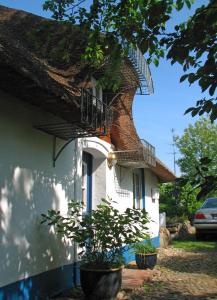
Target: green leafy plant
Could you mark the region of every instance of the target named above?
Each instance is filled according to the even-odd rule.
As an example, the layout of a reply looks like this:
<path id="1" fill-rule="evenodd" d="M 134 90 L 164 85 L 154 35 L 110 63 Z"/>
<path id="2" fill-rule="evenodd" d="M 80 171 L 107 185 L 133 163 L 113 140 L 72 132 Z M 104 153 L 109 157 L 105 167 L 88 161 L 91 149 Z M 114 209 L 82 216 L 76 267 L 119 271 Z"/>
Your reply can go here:
<path id="1" fill-rule="evenodd" d="M 82 213 L 83 204 L 72 201 L 69 204 L 69 211 L 67 216 L 62 216 L 59 211 L 49 210 L 47 214 L 42 214 L 42 222 L 50 226 L 54 226 L 55 230 L 78 244 L 79 248 L 79 255 L 82 265 L 91 268 L 106 269 L 114 267 L 120 267 L 124 262 L 124 257 L 123 255 L 126 250 L 124 246 L 141 241 L 145 238 L 147 229 L 146 225 L 149 220 L 145 209 L 140 210 L 128 208 L 122 213 L 113 207 L 112 201 L 103 199 L 100 205 L 98 205 L 96 210 L 93 210 L 89 213 Z"/>
<path id="2" fill-rule="evenodd" d="M 150 239 L 149 239 L 144 242 L 135 243 L 132 247 L 133 250 L 135 254 L 145 254 L 156 253 L 157 251 L 156 247 L 153 244 Z"/>
<path id="3" fill-rule="evenodd" d="M 182 184 L 181 179 L 180 179 L 173 183 L 160 184 L 160 212 L 166 212 L 167 218 L 167 223 L 174 222 L 181 222 L 185 221 L 200 207 L 201 203 L 197 199 L 197 195 L 200 189 L 196 189 L 188 182 Z"/>

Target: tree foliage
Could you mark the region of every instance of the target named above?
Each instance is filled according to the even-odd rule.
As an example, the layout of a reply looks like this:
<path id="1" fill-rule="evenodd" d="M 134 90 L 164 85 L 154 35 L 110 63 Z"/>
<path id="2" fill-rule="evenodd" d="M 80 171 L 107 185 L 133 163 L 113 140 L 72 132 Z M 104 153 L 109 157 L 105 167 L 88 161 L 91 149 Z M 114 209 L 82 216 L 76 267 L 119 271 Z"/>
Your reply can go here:
<path id="1" fill-rule="evenodd" d="M 212 123 L 208 118 L 201 118 L 193 125 L 189 125 L 184 131 L 183 135 L 175 137 L 175 142 L 178 149 L 181 155 L 181 157 L 177 162 L 183 175 L 182 183 L 184 186 L 187 181 L 191 183 L 194 188 L 199 188 L 198 198 L 201 198 L 211 193 L 215 193 L 217 189 L 217 125 Z"/>
<path id="2" fill-rule="evenodd" d="M 183 186 L 178 183 L 180 182 L 174 182 L 176 183 L 172 183 L 162 184 L 160 187 L 160 211 L 165 212 L 166 212 L 168 219 L 186 219 L 190 216 L 200 207 L 201 203 L 197 201 L 197 196 L 198 190 L 194 189 L 193 188 L 190 183 L 188 183 Z"/>
<path id="3" fill-rule="evenodd" d="M 208 166 L 207 174 L 210 175 L 217 174 L 217 124 L 212 124 L 208 118 L 201 118 L 193 124 L 194 125 L 190 124 L 184 131 L 183 136 L 175 136 L 175 143 L 181 155 L 181 158 L 177 160 L 177 162 L 183 175 L 187 176 L 193 179 L 195 175 L 195 166 L 199 164 L 200 160 L 204 157 L 208 157 L 212 160 Z"/>
<path id="4" fill-rule="evenodd" d="M 189 84 L 198 83 L 202 92 L 208 91 L 211 98 L 207 99 L 205 98 L 199 99 L 196 103 L 196 107 L 191 107 L 185 111 L 193 116 L 198 114 L 209 113 L 212 121 L 217 118 L 217 99 L 215 95 L 217 83 L 217 7 L 216 0 L 210 0 L 204 5 L 197 9 L 193 15 L 185 22 L 181 24 L 177 24 L 172 32 L 168 30 L 167 23 L 171 18 L 174 9 L 180 11 L 185 5 L 190 9 L 195 0 L 131 0 L 127 1 L 123 0 L 94 0 L 90 1 L 80 0 L 45 0 L 44 5 L 44 10 L 50 10 L 54 19 L 64 22 L 69 22 L 73 24 L 79 24 L 81 29 L 85 32 L 88 41 L 83 58 L 96 66 L 101 65 L 109 53 L 113 66 L 117 66 L 116 59 L 126 55 L 129 46 L 134 47 L 138 46 L 146 57 L 157 66 L 160 58 L 166 56 L 173 64 L 177 62 L 181 64 L 185 73 L 180 79 L 180 82 L 188 80 Z"/>
<path id="5" fill-rule="evenodd" d="M 109 47 L 114 51 L 120 51 L 129 45 L 134 47 L 138 46 L 143 53 L 148 53 L 156 59 L 164 55 L 161 44 L 160 46 L 161 37 L 165 35 L 166 23 L 171 18 L 171 14 L 174 8 L 181 10 L 185 3 L 190 7 L 192 0 L 168 0 L 164 1 L 150 0 L 132 0 L 128 1 L 122 0 L 115 1 L 111 0 L 95 0 L 91 1 L 73 0 L 46 0 L 44 4 L 44 9 L 51 11 L 54 19 L 63 21 L 65 20 L 75 24 L 79 24 L 82 30 L 88 33 L 88 39 L 89 43 L 86 50 L 85 59 L 92 59 L 100 61 L 106 57 Z M 90 4 L 88 7 L 88 1 Z"/>
<path id="6" fill-rule="evenodd" d="M 164 39 L 165 42 L 169 51 L 166 58 L 171 59 L 172 65 L 176 62 L 180 63 L 186 73 L 180 79 L 181 82 L 187 79 L 190 85 L 197 81 L 202 92 L 208 91 L 209 95 L 213 98 L 208 99 L 204 98 L 197 100 L 196 107 L 191 107 L 185 111 L 186 113 L 191 112 L 192 116 L 199 114 L 209 113 L 212 122 L 217 118 L 217 106 L 215 94 L 217 85 L 217 4 L 216 0 L 210 0 L 208 4 L 197 9 L 192 17 L 190 17 L 188 21 L 179 25 L 175 26 L 175 32 L 169 35 L 171 36 Z"/>

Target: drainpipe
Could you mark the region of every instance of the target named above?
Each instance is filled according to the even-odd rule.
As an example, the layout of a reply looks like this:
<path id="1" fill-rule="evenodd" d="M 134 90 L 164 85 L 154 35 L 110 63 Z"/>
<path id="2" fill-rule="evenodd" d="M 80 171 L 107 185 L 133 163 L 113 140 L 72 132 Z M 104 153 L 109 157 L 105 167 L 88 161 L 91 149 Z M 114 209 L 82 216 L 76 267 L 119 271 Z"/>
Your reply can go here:
<path id="1" fill-rule="evenodd" d="M 74 201 L 77 201 L 77 183 L 78 165 L 78 139 L 75 139 L 74 148 Z M 75 286 L 78 282 L 78 276 L 77 267 L 78 269 L 77 263 L 78 259 L 77 250 L 77 245 L 74 241 L 73 243 L 73 247 L 74 265 L 74 269 L 73 267 L 74 273 L 73 275 L 74 279 L 74 284 Z"/>

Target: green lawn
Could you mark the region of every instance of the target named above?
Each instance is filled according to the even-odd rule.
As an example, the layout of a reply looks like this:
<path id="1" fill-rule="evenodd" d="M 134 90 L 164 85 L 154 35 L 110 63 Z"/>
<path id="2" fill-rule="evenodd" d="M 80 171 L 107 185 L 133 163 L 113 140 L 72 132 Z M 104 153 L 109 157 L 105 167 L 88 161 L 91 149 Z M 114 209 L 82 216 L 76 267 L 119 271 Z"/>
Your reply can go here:
<path id="1" fill-rule="evenodd" d="M 213 241 L 209 241 L 203 240 L 205 241 L 197 241 L 193 238 L 192 238 L 188 240 L 173 240 L 171 244 L 172 247 L 177 248 L 178 248 L 190 251 L 205 250 L 217 250 L 217 242 Z"/>

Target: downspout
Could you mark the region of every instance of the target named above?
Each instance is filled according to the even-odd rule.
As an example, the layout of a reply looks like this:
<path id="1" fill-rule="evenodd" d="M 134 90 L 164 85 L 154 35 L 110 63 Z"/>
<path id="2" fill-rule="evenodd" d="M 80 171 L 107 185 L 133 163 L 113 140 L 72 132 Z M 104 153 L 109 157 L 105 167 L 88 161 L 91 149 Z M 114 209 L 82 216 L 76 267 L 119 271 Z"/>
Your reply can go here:
<path id="1" fill-rule="evenodd" d="M 78 165 L 78 139 L 75 139 L 74 148 L 74 201 L 77 201 L 77 183 Z M 73 271 L 74 285 L 76 286 L 79 280 L 78 279 L 78 264 L 77 245 L 74 241 L 73 244 L 73 248 L 74 264 Z"/>

